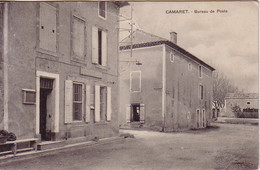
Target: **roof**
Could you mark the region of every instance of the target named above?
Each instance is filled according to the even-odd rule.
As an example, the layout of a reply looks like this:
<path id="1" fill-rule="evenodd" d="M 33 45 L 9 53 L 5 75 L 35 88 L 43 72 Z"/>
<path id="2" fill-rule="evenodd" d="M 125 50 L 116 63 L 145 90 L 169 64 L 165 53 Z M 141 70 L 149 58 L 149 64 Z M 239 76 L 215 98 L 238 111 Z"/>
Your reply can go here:
<path id="1" fill-rule="evenodd" d="M 154 46 L 165 44 L 171 47 L 177 51 L 178 51 L 192 59 L 198 62 L 207 67 L 211 70 L 213 71 L 215 70 L 214 68 L 203 61 L 187 51 L 174 43 L 164 38 L 157 36 L 153 34 L 148 33 L 137 29 L 137 30 L 133 32 L 132 48 L 138 48 Z M 131 39 L 128 37 L 127 37 L 121 41 L 125 45 L 120 46 L 120 50 L 124 50 L 131 49 Z"/>
<path id="2" fill-rule="evenodd" d="M 130 4 L 126 1 L 112 1 L 120 8 L 126 6 L 128 6 Z"/>
<path id="3" fill-rule="evenodd" d="M 258 93 L 227 93 L 225 98 L 228 99 L 228 98 L 233 99 L 258 99 L 259 96 Z"/>

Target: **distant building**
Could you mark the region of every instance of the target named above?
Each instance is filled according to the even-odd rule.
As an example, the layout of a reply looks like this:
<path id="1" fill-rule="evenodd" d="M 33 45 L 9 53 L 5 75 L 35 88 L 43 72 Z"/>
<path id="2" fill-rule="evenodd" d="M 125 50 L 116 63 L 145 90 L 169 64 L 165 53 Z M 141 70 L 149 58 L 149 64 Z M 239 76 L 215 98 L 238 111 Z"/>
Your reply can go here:
<path id="1" fill-rule="evenodd" d="M 96 138 L 104 138 L 118 135 L 119 131 L 118 126 L 118 20 L 120 6 L 127 5 L 125 2 L 107 2 L 0 2 L 0 116 L 0 129 L 4 129 L 15 133 L 18 139 L 38 138 L 41 141 L 55 141 L 81 137 L 84 141 Z"/>
<path id="2" fill-rule="evenodd" d="M 177 33 L 173 32 L 170 33 L 171 41 L 145 32 L 137 29 L 133 34 L 132 45 L 129 37 L 124 40 L 119 52 L 120 64 L 120 98 L 119 123 L 121 127 L 138 126 L 143 126 L 158 130 L 168 131 L 172 131 L 180 129 L 203 128 L 210 124 L 212 117 L 212 73 L 215 69 L 209 65 L 177 45 Z"/>
<path id="3" fill-rule="evenodd" d="M 259 102 L 258 97 L 259 97 L 258 93 L 228 93 L 225 98 L 225 111 L 224 113 L 223 111 L 221 116 L 226 117 L 236 117 L 235 113 L 234 112 L 233 108 L 237 106 L 241 111 L 242 113 L 244 109 L 257 109 L 258 111 L 259 105 L 258 107 Z"/>

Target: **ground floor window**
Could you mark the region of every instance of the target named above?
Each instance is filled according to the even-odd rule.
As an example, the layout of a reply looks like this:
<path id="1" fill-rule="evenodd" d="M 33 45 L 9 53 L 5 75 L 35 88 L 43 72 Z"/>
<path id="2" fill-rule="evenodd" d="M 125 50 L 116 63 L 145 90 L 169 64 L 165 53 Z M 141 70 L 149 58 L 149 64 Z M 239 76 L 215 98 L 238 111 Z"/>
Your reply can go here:
<path id="1" fill-rule="evenodd" d="M 111 106 L 112 101 L 111 97 L 111 87 L 96 85 L 95 88 L 95 122 L 105 121 L 109 121 L 111 120 L 112 104 Z"/>
<path id="2" fill-rule="evenodd" d="M 82 120 L 83 115 L 82 117 L 83 100 L 83 85 L 78 83 L 73 83 L 73 119 L 74 121 L 78 121 Z"/>

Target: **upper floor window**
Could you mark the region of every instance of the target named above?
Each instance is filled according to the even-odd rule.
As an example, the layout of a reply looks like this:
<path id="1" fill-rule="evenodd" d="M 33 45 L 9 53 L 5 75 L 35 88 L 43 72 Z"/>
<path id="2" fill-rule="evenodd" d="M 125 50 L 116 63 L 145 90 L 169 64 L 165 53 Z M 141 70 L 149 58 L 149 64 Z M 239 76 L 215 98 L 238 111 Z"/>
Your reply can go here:
<path id="1" fill-rule="evenodd" d="M 170 53 L 170 60 L 173 64 L 174 61 L 175 55 L 174 53 Z"/>
<path id="2" fill-rule="evenodd" d="M 198 69 L 199 71 L 199 77 L 202 78 L 202 66 L 199 65 Z"/>
<path id="3" fill-rule="evenodd" d="M 106 19 L 106 9 L 107 5 L 105 1 L 99 1 L 98 4 L 98 14 L 101 18 Z"/>
<path id="4" fill-rule="evenodd" d="M 72 49 L 73 57 L 75 57 L 79 59 L 84 59 L 85 57 L 85 41 L 86 37 L 85 26 L 85 21 L 79 17 L 73 16 L 72 25 Z"/>
<path id="5" fill-rule="evenodd" d="M 107 32 L 99 28 L 95 27 L 93 27 L 92 30 L 92 61 L 95 65 L 96 64 L 104 66 L 107 66 Z"/>
<path id="6" fill-rule="evenodd" d="M 39 13 L 40 17 L 39 34 L 39 47 L 42 49 L 47 50 L 53 52 L 57 52 L 57 9 L 53 6 L 46 3 L 40 3 L 40 8 Z"/>
<path id="7" fill-rule="evenodd" d="M 188 70 L 191 71 L 192 69 L 192 67 L 191 63 L 188 63 Z"/>
<path id="8" fill-rule="evenodd" d="M 203 85 L 199 85 L 199 99 L 203 100 L 204 96 Z"/>
<path id="9" fill-rule="evenodd" d="M 141 92 L 141 71 L 134 71 L 130 72 L 130 91 L 133 92 Z"/>

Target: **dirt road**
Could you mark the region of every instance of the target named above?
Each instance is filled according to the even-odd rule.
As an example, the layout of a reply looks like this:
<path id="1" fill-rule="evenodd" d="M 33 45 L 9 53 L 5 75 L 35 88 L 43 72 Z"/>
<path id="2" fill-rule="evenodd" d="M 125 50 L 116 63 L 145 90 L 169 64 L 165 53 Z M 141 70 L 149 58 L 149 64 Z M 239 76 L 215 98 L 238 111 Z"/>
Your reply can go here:
<path id="1" fill-rule="evenodd" d="M 54 153 L 47 156 L 5 164 L 0 165 L 0 169 L 30 169 L 34 170 L 47 169 L 118 169 L 193 169 L 258 169 L 258 126 L 252 125 L 228 124 L 214 124 L 218 127 L 201 130 L 177 133 L 164 133 L 148 131 L 142 131 L 124 130 L 121 132 L 134 134 L 136 138 L 108 144 L 91 146 Z"/>

